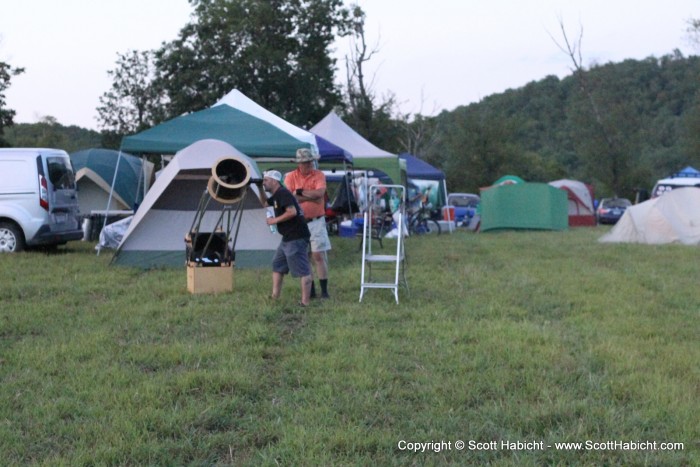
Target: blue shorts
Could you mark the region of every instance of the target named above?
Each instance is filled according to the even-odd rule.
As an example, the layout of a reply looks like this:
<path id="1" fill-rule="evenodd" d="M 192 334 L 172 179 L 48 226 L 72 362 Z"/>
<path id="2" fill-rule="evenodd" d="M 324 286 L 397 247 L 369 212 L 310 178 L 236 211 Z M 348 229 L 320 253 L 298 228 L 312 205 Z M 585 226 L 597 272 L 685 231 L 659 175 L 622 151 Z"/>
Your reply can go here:
<path id="1" fill-rule="evenodd" d="M 308 256 L 309 241 L 306 239 L 299 239 L 280 243 L 273 260 L 272 267 L 273 272 L 279 273 L 284 275 L 290 272 L 293 277 L 302 277 L 310 275 L 312 272 Z"/>

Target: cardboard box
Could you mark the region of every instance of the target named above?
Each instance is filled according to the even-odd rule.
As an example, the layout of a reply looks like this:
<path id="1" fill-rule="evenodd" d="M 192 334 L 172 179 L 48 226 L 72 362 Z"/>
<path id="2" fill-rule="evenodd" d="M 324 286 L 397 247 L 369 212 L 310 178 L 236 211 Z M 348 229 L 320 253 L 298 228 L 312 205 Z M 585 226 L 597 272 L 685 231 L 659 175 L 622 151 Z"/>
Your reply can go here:
<path id="1" fill-rule="evenodd" d="M 233 264 L 217 267 L 206 267 L 198 266 L 192 263 L 188 263 L 186 268 L 187 270 L 187 283 L 188 291 L 193 294 L 204 293 L 212 293 L 231 292 L 233 288 Z"/>

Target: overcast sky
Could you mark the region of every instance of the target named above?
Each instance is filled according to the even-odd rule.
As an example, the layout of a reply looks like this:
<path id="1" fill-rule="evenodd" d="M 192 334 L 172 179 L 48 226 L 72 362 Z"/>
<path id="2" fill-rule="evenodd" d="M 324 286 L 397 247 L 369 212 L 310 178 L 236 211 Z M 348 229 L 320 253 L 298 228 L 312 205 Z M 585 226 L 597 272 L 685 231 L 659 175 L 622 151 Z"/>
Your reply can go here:
<path id="1" fill-rule="evenodd" d="M 550 35 L 560 40 L 559 17 L 572 38 L 583 28 L 582 52 L 585 65 L 664 56 L 679 48 L 686 56 L 699 52 L 687 42 L 686 27 L 688 18 L 700 18 L 700 2 L 696 0 L 358 0 L 367 14 L 366 30 L 369 43 L 379 46 L 379 52 L 369 64 L 374 90 L 382 97 L 389 89 L 395 94 L 403 112 L 433 114 L 478 101 L 491 94 L 519 87 L 549 75 L 565 76 L 570 74 L 570 61 L 556 46 Z M 173 40 L 190 18 L 191 8 L 186 0 L 0 0 L 0 60 L 26 69 L 24 74 L 14 77 L 6 93 L 7 105 L 18 113 L 14 121 L 33 123 L 45 116 L 53 116 L 62 124 L 98 129 L 96 108 L 100 97 L 112 85 L 106 71 L 114 68 L 118 54 L 132 49 L 149 50 L 159 47 L 162 42 Z M 347 42 L 338 42 L 335 55 L 341 59 L 349 53 Z M 340 60 L 338 78 L 344 79 L 344 63 Z"/>

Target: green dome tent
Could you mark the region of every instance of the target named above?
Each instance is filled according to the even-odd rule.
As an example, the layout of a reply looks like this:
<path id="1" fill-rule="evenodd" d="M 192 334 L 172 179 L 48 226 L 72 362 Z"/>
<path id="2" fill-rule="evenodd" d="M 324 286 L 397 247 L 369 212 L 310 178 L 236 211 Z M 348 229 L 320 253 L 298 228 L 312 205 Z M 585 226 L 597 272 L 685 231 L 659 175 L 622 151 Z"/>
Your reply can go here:
<path id="1" fill-rule="evenodd" d="M 513 184 L 525 183 L 525 180 L 517 176 L 511 175 L 505 175 L 498 179 L 493 185 L 496 186 L 506 185 Z"/>
<path id="2" fill-rule="evenodd" d="M 107 149 L 93 148 L 75 152 L 70 154 L 71 161 L 74 169 L 79 190 L 79 202 L 81 214 L 86 215 L 95 210 L 115 209 L 120 210 L 132 210 L 142 201 L 144 194 L 148 189 L 153 170 L 153 164 L 127 153 L 121 153 L 121 162 L 118 164 L 119 152 Z M 115 170 L 118 170 L 111 207 L 107 207 L 112 183 L 114 179 Z"/>

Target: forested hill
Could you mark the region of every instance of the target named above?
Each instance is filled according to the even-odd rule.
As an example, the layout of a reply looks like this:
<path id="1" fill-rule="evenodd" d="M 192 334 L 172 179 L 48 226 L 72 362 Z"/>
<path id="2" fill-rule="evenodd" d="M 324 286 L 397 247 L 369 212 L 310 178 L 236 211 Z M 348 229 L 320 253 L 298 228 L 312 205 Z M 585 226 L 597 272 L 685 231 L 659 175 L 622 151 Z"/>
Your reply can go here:
<path id="1" fill-rule="evenodd" d="M 655 180 L 689 165 L 700 166 L 700 57 L 684 57 L 678 52 L 673 55 L 594 66 L 582 73 L 575 73 L 563 79 L 550 76 L 522 87 L 486 97 L 480 102 L 442 113 L 433 120 L 440 138 L 420 155 L 445 170 L 451 191 L 475 191 L 506 174 L 518 175 L 526 180 L 546 182 L 560 178 L 574 178 L 593 184 L 598 196 L 616 194 L 633 198 L 635 188 L 651 188 Z"/>
<path id="2" fill-rule="evenodd" d="M 41 147 L 62 149 L 70 153 L 79 150 L 102 146 L 103 138 L 101 134 L 93 130 L 85 129 L 74 125 L 68 126 L 61 125 L 52 117 L 46 117 L 43 121 L 36 123 L 18 123 L 5 129 L 4 135 L 11 147 Z"/>

